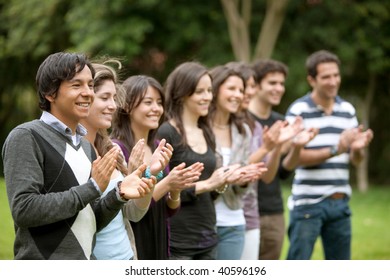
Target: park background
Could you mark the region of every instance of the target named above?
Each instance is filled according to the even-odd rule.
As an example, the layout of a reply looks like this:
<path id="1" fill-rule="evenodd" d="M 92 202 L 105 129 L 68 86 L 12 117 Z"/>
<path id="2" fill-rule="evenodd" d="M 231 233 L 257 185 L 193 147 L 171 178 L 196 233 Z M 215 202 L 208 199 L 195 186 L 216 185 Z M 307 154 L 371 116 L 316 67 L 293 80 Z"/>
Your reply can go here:
<path id="1" fill-rule="evenodd" d="M 153 76 L 163 84 L 168 74 L 180 63 L 186 61 L 198 61 L 210 67 L 233 61 L 253 62 L 258 59 L 270 58 L 282 61 L 290 67 L 286 83 L 286 93 L 281 104 L 275 109 L 283 114 L 292 101 L 308 92 L 304 63 L 307 56 L 314 51 L 326 49 L 336 53 L 342 61 L 341 70 L 342 82 L 339 94 L 355 106 L 361 123 L 374 130 L 375 136 L 367 152 L 369 156 L 358 169 L 351 169 L 351 182 L 354 192 L 351 204 L 357 211 L 353 217 L 368 238 L 358 240 L 354 230 L 353 251 L 369 248 L 372 254 L 354 255 L 356 259 L 390 259 L 390 179 L 389 175 L 390 149 L 389 111 L 390 106 L 390 2 L 378 0 L 219 0 L 84 0 L 0 0 L 0 141 L 1 147 L 10 130 L 17 125 L 40 116 L 35 88 L 35 74 L 40 64 L 48 54 L 60 51 L 84 52 L 93 59 L 107 56 L 120 59 L 123 65 L 121 72 L 122 79 L 134 74 L 144 74 Z M 5 192 L 4 181 L 0 180 L 0 258 L 10 258 L 5 252 L 13 233 Z M 284 187 L 285 197 L 289 194 L 289 187 Z M 380 244 L 377 250 L 372 241 Z M 0 176 L 3 176 L 2 162 Z"/>

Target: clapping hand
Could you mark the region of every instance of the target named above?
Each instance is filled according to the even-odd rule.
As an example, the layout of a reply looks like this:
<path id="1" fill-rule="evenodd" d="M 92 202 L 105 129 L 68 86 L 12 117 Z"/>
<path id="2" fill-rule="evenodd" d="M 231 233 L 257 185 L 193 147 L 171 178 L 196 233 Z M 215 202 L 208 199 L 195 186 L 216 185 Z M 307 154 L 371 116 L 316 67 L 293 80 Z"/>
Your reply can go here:
<path id="1" fill-rule="evenodd" d="M 146 164 L 143 164 L 137 168 L 134 172 L 125 177 L 120 185 L 120 196 L 128 200 L 128 199 L 132 199 L 141 198 L 152 191 L 157 181 L 154 175 L 149 178 L 141 177 L 146 168 Z"/>
<path id="2" fill-rule="evenodd" d="M 235 165 L 223 166 L 215 170 L 208 180 L 212 181 L 211 182 L 212 189 L 217 189 L 224 185 L 228 183 L 228 177 L 232 175 L 234 171 L 240 168 L 240 164 L 233 164 Z"/>
<path id="3" fill-rule="evenodd" d="M 204 163 L 197 162 L 188 167 L 185 167 L 185 163 L 181 163 L 173 168 L 166 177 L 167 180 L 170 187 L 170 191 L 180 191 L 187 188 L 194 186 L 194 182 L 198 180 L 204 168 Z"/>
<path id="4" fill-rule="evenodd" d="M 260 179 L 263 174 L 268 170 L 265 166 L 264 162 L 258 162 L 260 163 L 255 163 L 246 165 L 239 168 L 238 168 L 232 172 L 232 174 L 228 177 L 227 182 L 231 184 L 242 185 L 244 185 L 250 182 Z"/>
<path id="5" fill-rule="evenodd" d="M 99 156 L 92 164 L 91 176 L 99 187 L 102 192 L 105 191 L 109 183 L 111 176 L 117 165 L 118 156 L 120 152 L 120 148 L 115 145 L 102 157 Z"/>
<path id="6" fill-rule="evenodd" d="M 128 172 L 130 173 L 137 169 L 143 162 L 145 153 L 144 148 L 145 144 L 145 140 L 144 139 L 140 139 L 134 146 L 129 157 L 128 162 Z"/>
<path id="7" fill-rule="evenodd" d="M 298 116 L 297 116 L 292 124 L 288 124 L 282 127 L 280 131 L 280 135 L 278 141 L 279 144 L 282 144 L 286 142 L 294 137 L 299 133 L 304 130 L 302 123 L 303 122 L 302 117 Z"/>
<path id="8" fill-rule="evenodd" d="M 365 130 L 367 131 L 359 131 L 359 132 L 355 137 L 350 147 L 352 152 L 353 151 L 360 150 L 368 146 L 371 141 L 373 138 L 373 131 L 370 129 Z"/>
<path id="9" fill-rule="evenodd" d="M 301 148 L 305 146 L 308 143 L 319 133 L 319 129 L 317 128 L 308 128 L 310 129 L 306 129 L 297 134 L 293 139 L 293 143 L 296 147 L 300 147 Z"/>
<path id="10" fill-rule="evenodd" d="M 279 120 L 274 123 L 271 127 L 265 126 L 263 130 L 263 144 L 261 145 L 265 146 L 265 147 L 267 151 L 271 151 L 278 143 L 278 142 L 280 135 L 281 128 L 286 125 L 286 123 L 282 121 Z"/>
<path id="11" fill-rule="evenodd" d="M 151 174 L 156 175 L 166 167 L 170 160 L 172 156 L 173 152 L 173 147 L 168 143 L 167 143 L 165 139 L 162 139 L 153 154 L 150 161 L 150 168 Z"/>

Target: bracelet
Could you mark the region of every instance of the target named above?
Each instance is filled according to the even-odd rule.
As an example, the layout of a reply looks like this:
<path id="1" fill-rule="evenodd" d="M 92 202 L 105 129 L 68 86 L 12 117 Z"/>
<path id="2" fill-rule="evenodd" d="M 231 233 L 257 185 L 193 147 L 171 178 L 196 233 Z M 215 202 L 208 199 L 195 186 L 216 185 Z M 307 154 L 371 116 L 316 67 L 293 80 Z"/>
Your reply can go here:
<path id="1" fill-rule="evenodd" d="M 117 184 L 117 189 L 118 193 L 121 198 L 122 199 L 127 201 L 130 200 L 124 197 L 124 193 L 122 192 L 121 191 L 121 187 L 122 181 L 118 181 Z"/>
<path id="2" fill-rule="evenodd" d="M 144 174 L 146 178 L 150 179 L 152 175 L 150 169 L 150 168 L 148 165 L 145 171 L 145 174 Z M 164 177 L 163 171 L 161 171 L 155 176 L 158 182 L 159 181 L 163 178 L 163 175 Z"/>
<path id="3" fill-rule="evenodd" d="M 228 184 L 225 184 L 222 190 L 219 189 L 220 187 L 214 190 L 218 193 L 221 194 L 225 193 L 226 189 L 228 188 Z"/>
<path id="4" fill-rule="evenodd" d="M 168 199 L 172 201 L 172 202 L 176 202 L 180 201 L 180 194 L 177 199 L 172 199 L 171 194 L 169 191 L 168 195 Z"/>

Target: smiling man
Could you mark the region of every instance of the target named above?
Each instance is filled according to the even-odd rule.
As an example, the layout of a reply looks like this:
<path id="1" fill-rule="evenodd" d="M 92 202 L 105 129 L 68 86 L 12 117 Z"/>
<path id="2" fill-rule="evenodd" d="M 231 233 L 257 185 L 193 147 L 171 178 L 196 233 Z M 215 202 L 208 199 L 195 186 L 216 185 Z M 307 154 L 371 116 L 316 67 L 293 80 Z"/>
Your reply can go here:
<path id="1" fill-rule="evenodd" d="M 276 260 L 280 258 L 285 233 L 284 208 L 280 180 L 285 179 L 292 173 L 291 168 L 287 169 L 281 160 L 283 155 L 281 145 L 272 150 L 268 157 L 267 161 L 276 166 L 277 171 L 274 178 L 270 182 L 266 182 L 259 180 L 257 184 L 258 192 L 258 209 L 260 217 L 260 244 L 259 259 L 264 260 Z M 283 62 L 269 59 L 256 61 L 253 65 L 253 69 L 256 75 L 257 92 L 249 104 L 249 111 L 252 117 L 264 127 L 272 127 L 276 128 L 279 122 L 284 120 L 284 115 L 274 111 L 274 107 L 279 105 L 285 92 L 285 82 L 288 72 L 288 68 Z"/>
<path id="2" fill-rule="evenodd" d="M 15 228 L 14 259 L 87 259 L 94 258 L 92 251 L 96 231 L 105 226 L 114 217 L 125 202 L 121 197 L 118 190 L 114 190 L 102 199 L 98 199 L 106 188 L 116 164 L 116 160 L 119 153 L 119 149 L 112 149 L 103 157 L 96 160 L 96 155 L 90 143 L 82 137 L 86 134 L 86 129 L 79 124 L 80 120 L 87 117 L 94 98 L 93 84 L 94 71 L 88 59 L 83 54 L 61 53 L 49 55 L 38 69 L 36 80 L 40 107 L 43 111 L 41 118 L 20 125 L 12 130 L 5 141 L 2 152 L 7 193 Z M 120 192 L 126 192 L 128 184 L 123 181 Z"/>
<path id="3" fill-rule="evenodd" d="M 352 104 L 341 98 L 338 94 L 341 82 L 340 61 L 336 55 L 328 51 L 323 50 L 312 53 L 306 60 L 307 80 L 311 88 L 311 92 L 293 102 L 287 111 L 286 119 L 291 121 L 298 116 L 302 117 L 304 126 L 313 126 L 320 130 L 318 135 L 301 150 L 299 157 L 300 166 L 296 171 L 293 182 L 292 195 L 289 200 L 290 219 L 288 232 L 290 243 L 287 259 L 310 259 L 317 237 L 321 236 L 325 259 L 338 259 L 347 260 L 351 258 L 351 211 L 349 205 L 349 201 L 352 191 L 349 181 L 349 161 L 356 165 L 363 159 L 365 149 L 373 139 L 373 132 L 369 129 L 365 131 L 358 124 L 355 109 Z"/>

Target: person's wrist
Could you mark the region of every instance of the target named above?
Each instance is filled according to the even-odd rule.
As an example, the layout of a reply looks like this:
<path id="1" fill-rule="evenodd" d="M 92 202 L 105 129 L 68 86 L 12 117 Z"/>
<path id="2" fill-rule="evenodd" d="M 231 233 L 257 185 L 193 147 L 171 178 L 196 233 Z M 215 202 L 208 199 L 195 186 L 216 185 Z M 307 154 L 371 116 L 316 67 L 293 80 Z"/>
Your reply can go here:
<path id="1" fill-rule="evenodd" d="M 161 180 L 163 177 L 163 171 L 159 171 L 156 175 L 152 174 L 152 172 L 149 165 L 148 167 L 147 165 L 147 167 L 144 173 L 144 176 L 149 179 L 152 175 L 156 177 L 157 181 Z"/>
<path id="2" fill-rule="evenodd" d="M 339 153 L 339 146 L 337 145 L 332 146 L 330 148 L 330 152 L 329 150 L 330 154 L 330 157 L 333 157 L 338 155 Z"/>
<path id="3" fill-rule="evenodd" d="M 126 201 L 130 200 L 126 198 L 124 193 L 121 190 L 122 181 L 118 181 L 117 183 L 116 190 L 120 197 L 122 199 Z"/>
<path id="4" fill-rule="evenodd" d="M 180 201 L 180 193 L 174 194 L 171 192 L 169 192 L 168 195 L 168 199 L 173 202 L 177 202 Z"/>
<path id="5" fill-rule="evenodd" d="M 214 190 L 219 194 L 221 194 L 225 193 L 226 189 L 227 191 L 228 185 L 229 184 L 225 184 L 221 186 L 220 186 Z"/>

